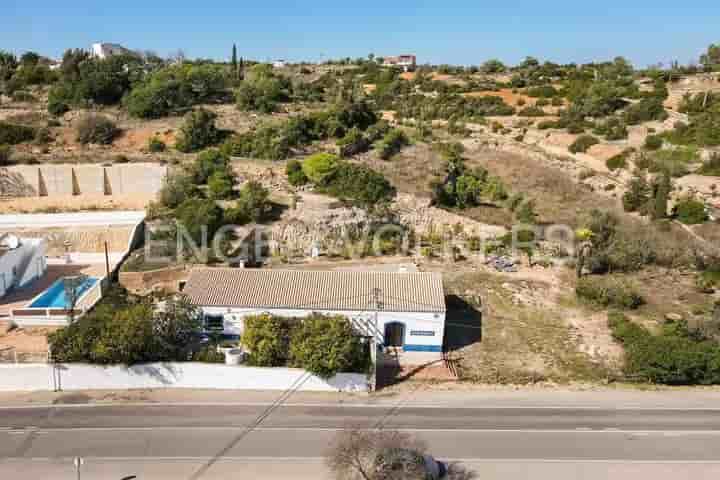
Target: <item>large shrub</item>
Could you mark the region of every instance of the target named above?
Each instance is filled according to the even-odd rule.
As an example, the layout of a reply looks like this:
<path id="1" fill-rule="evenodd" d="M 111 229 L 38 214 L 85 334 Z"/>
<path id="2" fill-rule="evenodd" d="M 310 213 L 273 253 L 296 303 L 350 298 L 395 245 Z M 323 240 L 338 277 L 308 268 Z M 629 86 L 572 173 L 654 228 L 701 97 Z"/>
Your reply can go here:
<path id="1" fill-rule="evenodd" d="M 588 149 L 594 145 L 599 143 L 599 141 L 596 137 L 589 135 L 580 135 L 568 148 L 571 153 L 585 153 Z"/>
<path id="2" fill-rule="evenodd" d="M 187 153 L 196 151 L 218 143 L 222 138 L 222 132 L 216 128 L 215 122 L 217 115 L 211 111 L 201 108 L 197 110 L 189 113 L 185 117 L 184 122 L 180 130 L 180 135 L 176 143 L 176 147 L 179 151 Z"/>
<path id="3" fill-rule="evenodd" d="M 275 316 L 266 313 L 244 317 L 244 328 L 241 340 L 242 344 L 249 352 L 248 363 L 253 366 L 270 367 L 286 366 L 290 355 L 290 342 L 291 334 L 295 321 L 287 318 Z"/>
<path id="4" fill-rule="evenodd" d="M 576 295 L 580 298 L 588 301 L 599 306 L 626 309 L 634 309 L 643 304 L 643 298 L 635 289 L 631 284 L 617 279 L 591 276 L 580 278 L 576 286 Z"/>
<path id="5" fill-rule="evenodd" d="M 689 331 L 683 323 L 673 323 L 664 325 L 660 333 L 655 335 L 618 312 L 611 312 L 608 316 L 608 322 L 614 338 L 623 344 L 625 351 L 625 359 L 624 372 L 631 380 L 673 385 L 720 384 L 720 347 L 716 342 L 705 339 Z"/>
<path id="6" fill-rule="evenodd" d="M 141 301 L 137 303 L 128 302 L 124 292 L 113 288 L 94 310 L 68 326 L 48 335 L 48 339 L 53 355 L 53 360 L 60 362 L 82 362 L 104 364 L 122 364 L 131 365 L 137 363 L 159 361 L 187 361 L 189 348 L 201 329 L 197 310 L 184 298 L 165 298 L 165 308 L 161 311 L 157 310 L 151 302 Z"/>
<path id="7" fill-rule="evenodd" d="M 35 136 L 35 131 L 32 127 L 10 123 L 0 121 L 0 145 L 15 145 L 33 140 Z"/>
<path id="8" fill-rule="evenodd" d="M 299 160 L 292 160 L 287 163 L 286 168 L 286 173 L 289 183 L 294 186 L 301 186 L 307 184 L 309 180 L 303 171 L 302 164 Z"/>
<path id="9" fill-rule="evenodd" d="M 215 173 L 219 171 L 227 171 L 229 168 L 229 157 L 219 150 L 217 149 L 208 149 L 198 154 L 190 169 L 194 177 L 194 181 L 198 184 L 203 184 L 207 183 L 209 178 Z"/>
<path id="10" fill-rule="evenodd" d="M 272 206 L 269 200 L 269 191 L 258 182 L 254 181 L 250 181 L 243 186 L 238 193 L 238 197 L 234 206 L 226 210 L 226 217 L 231 223 L 238 224 L 244 224 L 252 222 L 259 222 L 265 219 Z"/>
<path id="11" fill-rule="evenodd" d="M 301 321 L 292 334 L 290 345 L 290 364 L 295 367 L 302 368 L 322 378 L 329 378 L 340 372 L 355 372 L 367 370 L 369 359 L 367 347 L 353 329 L 351 322 L 344 316 L 329 316 L 314 314 Z"/>
<path id="12" fill-rule="evenodd" d="M 79 142 L 83 144 L 97 144 L 106 145 L 111 144 L 120 132 L 115 123 L 107 117 L 91 114 L 89 114 L 82 117 L 78 122 L 76 128 L 76 137 Z"/>
<path id="13" fill-rule="evenodd" d="M 223 213 L 214 200 L 209 199 L 189 198 L 180 203 L 175 210 L 175 216 L 178 226 L 183 228 L 196 245 L 200 246 L 206 241 L 209 246 L 213 236 L 222 224 L 223 217 Z"/>
<path id="14" fill-rule="evenodd" d="M 302 169 L 304 173 L 310 181 L 316 184 L 322 184 L 328 176 L 332 174 L 339 165 L 339 158 L 335 155 L 327 153 L 317 153 L 305 159 L 302 164 Z"/>
<path id="15" fill-rule="evenodd" d="M 184 201 L 197 195 L 197 189 L 193 177 L 180 171 L 180 173 L 171 173 L 166 177 L 163 185 L 159 192 L 158 197 L 161 205 L 169 208 L 174 209 Z"/>
<path id="16" fill-rule="evenodd" d="M 142 118 L 157 118 L 184 111 L 196 104 L 211 103 L 226 96 L 226 90 L 228 78 L 226 69 L 221 65 L 184 63 L 164 67 L 148 76 L 127 95 L 124 100 L 125 105 L 131 115 Z"/>
<path id="17" fill-rule="evenodd" d="M 674 208 L 674 213 L 677 219 L 681 222 L 688 225 L 701 224 L 708 220 L 708 215 L 704 203 L 688 196 L 677 203 Z"/>
<path id="18" fill-rule="evenodd" d="M 404 132 L 398 129 L 392 129 L 387 133 L 379 143 L 377 147 L 381 158 L 387 160 L 399 152 L 405 146 L 409 144 L 409 141 Z"/>
<path id="19" fill-rule="evenodd" d="M 11 155 L 12 151 L 9 145 L 0 145 L 0 167 L 12 165 Z"/>
<path id="20" fill-rule="evenodd" d="M 349 200 L 365 207 L 370 207 L 391 200 L 396 194 L 396 190 L 388 180 L 380 173 L 366 166 L 343 162 L 338 165 L 318 186 L 318 190 L 339 198 Z"/>

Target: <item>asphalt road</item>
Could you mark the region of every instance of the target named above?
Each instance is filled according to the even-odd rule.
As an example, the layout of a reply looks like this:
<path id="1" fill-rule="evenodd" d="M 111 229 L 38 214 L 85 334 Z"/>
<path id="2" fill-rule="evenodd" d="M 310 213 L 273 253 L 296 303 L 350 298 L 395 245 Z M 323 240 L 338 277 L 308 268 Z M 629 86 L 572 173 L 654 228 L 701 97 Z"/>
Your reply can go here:
<path id="1" fill-rule="evenodd" d="M 72 478 L 71 458 L 78 456 L 85 458 L 85 478 L 117 478 L 134 473 L 142 478 L 190 478 L 200 470 L 203 478 L 229 478 L 232 472 L 262 473 L 262 478 L 323 478 L 322 457 L 337 431 L 347 427 L 403 429 L 424 439 L 437 459 L 458 460 L 482 473 L 482 478 L 506 478 L 532 472 L 551 478 L 591 478 L 653 476 L 654 480 L 691 471 L 695 478 L 717 478 L 720 471 L 720 410 L 709 409 L 607 408 L 443 408 L 354 405 L 350 406 L 297 404 L 276 407 L 270 404 L 223 405 L 151 405 L 0 407 L 0 478 Z"/>

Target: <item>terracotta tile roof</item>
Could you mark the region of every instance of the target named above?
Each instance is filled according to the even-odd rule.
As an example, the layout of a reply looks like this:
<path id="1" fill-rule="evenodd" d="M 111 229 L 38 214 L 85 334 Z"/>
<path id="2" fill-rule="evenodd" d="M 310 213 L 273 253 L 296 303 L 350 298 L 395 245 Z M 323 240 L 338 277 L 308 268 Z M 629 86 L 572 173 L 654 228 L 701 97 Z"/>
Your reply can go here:
<path id="1" fill-rule="evenodd" d="M 339 310 L 354 311 L 373 310 L 373 289 L 380 289 L 381 308 L 386 311 L 403 312 L 446 312 L 441 273 L 406 273 L 339 271 L 265 270 L 224 268 L 197 268 L 192 271 L 183 291 L 195 305 L 267 309 L 279 308 L 313 310 Z"/>

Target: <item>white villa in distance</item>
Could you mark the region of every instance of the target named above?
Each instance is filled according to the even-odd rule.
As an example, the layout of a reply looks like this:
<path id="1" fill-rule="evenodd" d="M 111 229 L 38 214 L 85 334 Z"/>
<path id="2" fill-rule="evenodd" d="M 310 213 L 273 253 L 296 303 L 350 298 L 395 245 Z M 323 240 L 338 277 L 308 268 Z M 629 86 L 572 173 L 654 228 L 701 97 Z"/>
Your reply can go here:
<path id="1" fill-rule="evenodd" d="M 423 273 L 351 271 L 264 270 L 224 268 L 197 268 L 191 272 L 183 291 L 202 312 L 206 330 L 220 332 L 227 335 L 242 335 L 244 328 L 244 317 L 266 313 L 279 316 L 302 318 L 314 313 L 345 316 L 351 320 L 361 336 L 374 337 L 377 345 L 402 352 L 403 361 L 411 365 L 414 359 L 421 362 L 442 358 L 446 309 L 442 278 L 440 273 Z"/>
<path id="2" fill-rule="evenodd" d="M 126 48 L 121 45 L 112 43 L 93 43 L 91 49 L 92 55 L 97 58 L 101 59 L 105 59 L 117 55 L 121 55 L 132 54 L 132 51 Z"/>
<path id="3" fill-rule="evenodd" d="M 43 276 L 47 270 L 46 254 L 47 248 L 47 243 L 44 239 L 32 238 L 23 238 L 10 234 L 0 235 L 0 299 L 13 289 L 25 287 Z"/>

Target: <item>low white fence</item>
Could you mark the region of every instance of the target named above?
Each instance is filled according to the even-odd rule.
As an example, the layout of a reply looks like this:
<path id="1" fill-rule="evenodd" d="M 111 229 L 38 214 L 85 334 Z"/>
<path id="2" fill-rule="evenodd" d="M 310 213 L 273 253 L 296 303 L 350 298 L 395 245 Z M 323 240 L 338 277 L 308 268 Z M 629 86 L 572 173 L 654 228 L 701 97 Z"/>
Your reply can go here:
<path id="1" fill-rule="evenodd" d="M 312 375 L 302 369 L 245 367 L 193 362 L 144 364 L 129 366 L 104 366 L 81 364 L 34 364 L 0 365 L 0 391 L 114 390 L 171 388 L 246 390 L 287 390 L 325 392 L 362 392 L 370 390 L 366 374 L 341 373 L 328 380 Z"/>

